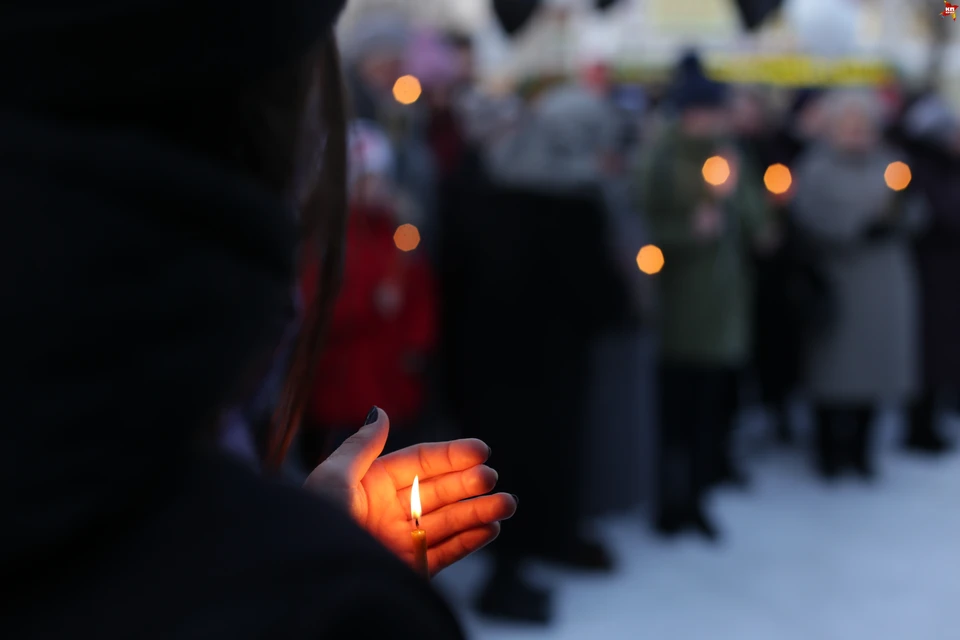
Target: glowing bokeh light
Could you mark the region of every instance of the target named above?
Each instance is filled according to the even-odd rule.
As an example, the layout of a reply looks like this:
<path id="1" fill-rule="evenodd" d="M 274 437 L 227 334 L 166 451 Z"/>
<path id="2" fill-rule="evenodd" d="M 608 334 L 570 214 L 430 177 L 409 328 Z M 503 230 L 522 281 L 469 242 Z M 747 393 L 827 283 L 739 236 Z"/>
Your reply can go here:
<path id="1" fill-rule="evenodd" d="M 900 161 L 896 161 L 889 164 L 885 170 L 884 177 L 887 186 L 894 191 L 901 191 L 907 188 L 912 179 L 912 173 L 909 167 L 906 163 Z"/>
<path id="2" fill-rule="evenodd" d="M 707 183 L 714 186 L 718 186 L 722 185 L 730 178 L 731 172 L 730 166 L 726 159 L 720 156 L 714 156 L 707 159 L 704 164 L 702 170 L 703 177 Z"/>
<path id="3" fill-rule="evenodd" d="M 398 227 L 394 235 L 394 242 L 398 249 L 407 252 L 412 251 L 417 248 L 420 242 L 420 235 L 417 227 L 411 224 L 403 224 Z"/>
<path id="4" fill-rule="evenodd" d="M 406 105 L 414 104 L 419 98 L 422 92 L 421 82 L 414 76 L 410 75 L 406 75 L 399 78 L 395 83 L 393 87 L 393 95 L 397 102 Z"/>
<path id="5" fill-rule="evenodd" d="M 790 188 L 792 184 L 792 177 L 789 168 L 782 164 L 777 163 L 768 167 L 764 175 L 764 183 L 768 191 L 776 195 L 781 195 L 787 192 Z"/>
<path id="6" fill-rule="evenodd" d="M 654 245 L 646 245 L 640 249 L 637 255 L 636 261 L 639 268 L 642 272 L 649 275 L 653 275 L 661 271 L 665 262 L 663 253 L 661 249 Z"/>

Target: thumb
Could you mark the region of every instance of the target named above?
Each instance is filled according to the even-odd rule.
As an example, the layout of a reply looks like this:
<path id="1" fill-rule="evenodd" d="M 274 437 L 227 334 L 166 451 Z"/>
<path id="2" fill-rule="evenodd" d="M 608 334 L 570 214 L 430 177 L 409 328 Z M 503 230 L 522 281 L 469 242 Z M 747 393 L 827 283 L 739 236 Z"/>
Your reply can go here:
<path id="1" fill-rule="evenodd" d="M 330 473 L 334 473 L 344 480 L 349 487 L 360 481 L 383 450 L 386 443 L 389 431 L 389 418 L 383 410 L 374 407 L 368 416 L 368 423 L 350 437 L 325 460 L 322 466 Z"/>

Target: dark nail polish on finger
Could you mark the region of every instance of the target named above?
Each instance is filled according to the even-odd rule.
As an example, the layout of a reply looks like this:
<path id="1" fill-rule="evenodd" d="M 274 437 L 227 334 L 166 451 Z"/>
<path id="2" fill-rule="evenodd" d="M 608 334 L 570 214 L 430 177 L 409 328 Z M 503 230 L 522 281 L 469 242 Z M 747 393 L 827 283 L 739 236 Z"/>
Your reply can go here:
<path id="1" fill-rule="evenodd" d="M 488 454 L 488 458 L 492 456 L 492 448 L 488 445 L 487 444 Z"/>
<path id="2" fill-rule="evenodd" d="M 514 499 L 516 504 L 519 505 L 519 497 L 515 494 L 511 494 L 511 495 Z"/>
<path id="3" fill-rule="evenodd" d="M 376 422 L 379 416 L 379 412 L 378 407 L 374 406 L 370 411 L 367 416 L 363 426 L 367 426 Z"/>

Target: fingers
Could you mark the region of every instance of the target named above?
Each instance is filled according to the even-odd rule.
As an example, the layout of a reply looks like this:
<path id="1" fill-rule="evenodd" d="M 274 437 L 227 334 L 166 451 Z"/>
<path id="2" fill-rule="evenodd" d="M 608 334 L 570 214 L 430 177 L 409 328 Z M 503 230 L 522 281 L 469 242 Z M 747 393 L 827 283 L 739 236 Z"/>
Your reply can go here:
<path id="1" fill-rule="evenodd" d="M 484 465 L 478 465 L 466 470 L 447 474 L 425 481 L 421 481 L 419 486 L 423 514 L 428 514 L 448 505 L 488 493 L 494 489 L 498 479 L 498 475 L 494 469 Z M 401 504 L 409 504 L 411 488 L 407 487 L 398 492 L 398 499 Z"/>
<path id="2" fill-rule="evenodd" d="M 377 419 L 372 423 L 363 427 L 349 438 L 324 461 L 321 466 L 326 471 L 324 475 L 335 474 L 344 479 L 348 486 L 359 483 L 370 467 L 382 452 L 387 440 L 389 432 L 389 418 L 382 409 L 378 409 Z M 412 475 L 409 483 L 412 483 Z"/>
<path id="3" fill-rule="evenodd" d="M 383 457 L 379 460 L 399 488 L 411 487 L 414 476 L 419 476 L 421 483 L 428 479 L 453 472 L 465 470 L 483 463 L 489 458 L 490 450 L 486 444 L 476 439 L 464 439 L 448 442 L 414 445 Z"/>
<path id="4" fill-rule="evenodd" d="M 515 498 L 509 494 L 502 493 L 454 503 L 423 516 L 420 524 L 427 533 L 429 544 L 438 544 L 463 532 L 508 519 L 516 513 L 517 505 Z"/>
<path id="5" fill-rule="evenodd" d="M 465 531 L 454 537 L 446 540 L 428 550 L 428 561 L 431 575 L 435 575 L 444 569 L 474 552 L 481 549 L 498 537 L 501 528 L 500 523 L 497 522 Z"/>

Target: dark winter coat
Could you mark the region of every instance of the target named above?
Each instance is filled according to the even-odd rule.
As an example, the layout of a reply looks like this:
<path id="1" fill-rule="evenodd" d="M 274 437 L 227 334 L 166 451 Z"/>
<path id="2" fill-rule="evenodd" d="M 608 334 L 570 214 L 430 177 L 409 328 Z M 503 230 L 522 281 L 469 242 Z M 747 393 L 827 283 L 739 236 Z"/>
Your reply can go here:
<path id="1" fill-rule="evenodd" d="M 7 113 L 0 116 L 0 208 L 6 213 L 0 240 L 0 270 L 3 274 L 0 319 L 9 339 L 0 364 L 0 406 L 5 407 L 0 433 L 0 483 L 4 515 L 0 535 L 0 575 L 15 588 L 0 603 L 0 638 L 140 639 L 397 637 L 460 638 L 456 621 L 428 585 L 358 527 L 346 513 L 296 487 L 271 482 L 216 449 L 216 428 L 221 415 L 254 388 L 293 317 L 294 263 L 297 239 L 295 213 L 285 202 L 248 179 L 156 138 L 127 129 L 89 129 Z"/>
<path id="2" fill-rule="evenodd" d="M 960 285 L 960 182 L 956 177 L 960 171 L 960 158 L 935 145 L 918 145 L 911 146 L 911 163 L 915 185 L 926 198 L 930 206 L 930 224 L 916 242 L 915 253 L 920 285 L 923 377 L 927 386 L 960 389 Z"/>

